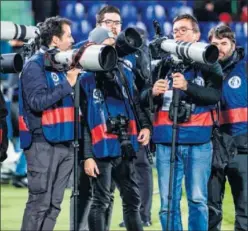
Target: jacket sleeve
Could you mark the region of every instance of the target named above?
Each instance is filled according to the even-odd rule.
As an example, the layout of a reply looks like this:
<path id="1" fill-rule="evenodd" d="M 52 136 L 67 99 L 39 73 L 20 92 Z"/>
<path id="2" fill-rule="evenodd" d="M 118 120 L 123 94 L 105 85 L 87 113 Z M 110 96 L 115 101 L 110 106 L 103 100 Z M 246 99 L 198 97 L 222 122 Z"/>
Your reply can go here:
<path id="1" fill-rule="evenodd" d="M 24 69 L 21 76 L 23 93 L 24 98 L 30 107 L 32 111 L 40 112 L 50 107 L 63 98 L 67 95 L 73 92 L 73 90 L 68 81 L 66 80 L 62 83 L 57 85 L 54 89 L 48 89 L 45 73 L 41 66 L 35 62 L 29 62 Z"/>
<path id="2" fill-rule="evenodd" d="M 7 133 L 8 135 L 8 130 L 7 126 L 6 117 L 8 113 L 8 112 L 5 106 L 5 102 L 1 90 L 0 92 L 0 162 L 3 162 L 7 157 L 8 142 L 8 138 Z"/>
<path id="3" fill-rule="evenodd" d="M 94 158 L 92 142 L 91 134 L 87 119 L 87 102 L 86 95 L 83 89 L 81 87 L 80 94 L 80 107 L 82 114 L 83 119 L 82 120 L 81 127 L 82 125 L 83 143 L 83 154 L 81 159 L 85 160 L 86 159 L 90 158 Z"/>
<path id="4" fill-rule="evenodd" d="M 90 130 L 88 125 L 86 121 L 85 120 L 83 127 L 83 136 L 84 142 L 82 143 L 84 143 L 83 147 L 84 145 L 83 151 L 84 153 L 83 158 L 84 160 L 90 158 L 94 158 L 92 142 Z"/>
<path id="5" fill-rule="evenodd" d="M 221 98 L 221 92 L 223 76 L 222 68 L 218 62 L 217 62 L 211 66 L 201 65 L 200 68 L 203 75 L 203 77 L 205 81 L 205 86 L 200 86 L 194 83 L 190 82 L 188 82 L 188 87 L 185 93 L 192 98 L 193 102 L 194 103 L 198 105 L 204 105 L 202 106 L 212 105 L 216 104 Z"/>
<path id="6" fill-rule="evenodd" d="M 151 132 L 152 130 L 152 125 L 148 115 L 145 112 L 141 107 L 140 104 L 140 99 L 139 94 L 137 90 L 138 89 L 134 89 L 134 95 L 133 99 L 137 114 L 139 122 L 140 122 L 141 128 L 141 129 L 146 128 L 148 128 Z"/>

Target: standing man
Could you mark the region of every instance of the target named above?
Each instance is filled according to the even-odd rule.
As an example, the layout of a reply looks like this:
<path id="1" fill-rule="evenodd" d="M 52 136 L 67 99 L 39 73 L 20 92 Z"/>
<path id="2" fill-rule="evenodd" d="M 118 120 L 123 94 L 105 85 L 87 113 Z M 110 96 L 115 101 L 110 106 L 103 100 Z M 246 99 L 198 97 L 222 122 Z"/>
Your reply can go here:
<path id="1" fill-rule="evenodd" d="M 177 126 L 175 162 L 173 185 L 172 194 L 173 199 L 171 203 L 170 219 L 169 230 L 183 230 L 181 219 L 180 202 L 182 194 L 182 180 L 185 175 L 185 184 L 189 209 L 188 226 L 188 230 L 204 231 L 208 229 L 207 185 L 211 170 L 212 150 L 211 138 L 212 124 L 209 105 L 217 103 L 220 98 L 220 91 L 222 76 L 210 75 L 203 79 L 200 71 L 192 67 L 188 67 L 184 73 L 174 72 L 170 65 L 166 65 L 169 67 L 164 71 L 152 87 L 154 102 L 157 106 L 155 115 L 152 140 L 157 145 L 156 154 L 156 163 L 158 174 L 159 187 L 161 200 L 160 217 L 163 230 L 166 230 L 167 225 L 168 203 L 170 167 L 170 159 L 172 148 L 172 121 L 169 117 L 169 107 L 172 101 L 172 87 L 180 91 L 180 102 L 184 101 L 190 109 L 188 119 L 184 118 Z M 192 42 L 197 42 L 200 37 L 199 25 L 197 21 L 192 15 L 184 14 L 175 18 L 173 22 L 173 34 L 176 41 Z"/>
<path id="2" fill-rule="evenodd" d="M 143 226 L 148 227 L 152 225 L 151 216 L 152 203 L 153 191 L 153 184 L 152 165 L 149 163 L 145 149 L 141 144 L 139 150 L 137 154 L 137 159 L 134 160 L 138 186 L 140 194 L 141 200 L 140 214 Z M 134 28 L 138 31 L 142 38 L 142 46 L 135 54 L 136 68 L 134 69 L 135 73 L 135 84 L 139 93 L 141 93 L 147 83 L 151 84 L 151 59 L 148 47 L 147 41 L 147 32 L 140 28 L 136 27 Z M 146 107 L 141 106 L 144 111 L 151 122 L 152 123 L 151 109 L 151 105 L 147 104 L 149 105 Z M 125 227 L 124 221 L 119 224 L 120 227 Z"/>
<path id="3" fill-rule="evenodd" d="M 27 175 L 28 181 L 29 196 L 23 218 L 22 227 L 23 231 L 30 230 L 53 230 L 60 211 L 60 205 L 63 199 L 64 191 L 68 182 L 73 166 L 73 149 L 71 143 L 74 138 L 74 111 L 72 94 L 75 83 L 80 70 L 76 69 L 72 69 L 66 73 L 53 71 L 55 72 L 46 71 L 44 65 L 44 53 L 51 48 L 56 48 L 62 51 L 66 51 L 70 49 L 74 41 L 71 35 L 71 23 L 68 19 L 57 17 L 47 18 L 40 29 L 41 43 L 42 47 L 26 64 L 21 75 L 20 82 L 20 113 L 24 115 L 19 117 L 20 129 L 21 146 L 24 150 L 27 159 L 28 171 Z"/>
<path id="4" fill-rule="evenodd" d="M 222 201 L 224 197 L 226 179 L 227 179 L 231 187 L 235 209 L 235 230 L 240 231 L 244 231 L 248 230 L 248 205 L 247 200 L 248 186 L 247 182 L 248 172 L 248 142 L 247 138 L 248 126 L 247 113 L 248 101 L 247 90 L 248 86 L 247 71 L 245 68 L 245 63 L 241 49 L 236 47 L 236 42 L 235 35 L 228 26 L 222 25 L 211 29 L 209 33 L 209 41 L 218 47 L 219 51 L 219 62 L 223 69 L 224 75 L 222 91 L 220 118 L 221 130 L 226 133 L 234 137 L 238 148 L 238 155 L 234 157 L 224 169 L 216 170 L 212 171 L 209 183 L 209 196 L 208 200 L 209 208 L 209 230 L 213 231 L 217 231 L 221 230 L 222 212 Z"/>
<path id="5" fill-rule="evenodd" d="M 138 99 L 134 87 L 134 77 L 130 69 L 123 65 L 123 70 L 125 74 L 131 94 L 137 109 L 142 129 L 138 134 L 133 112 L 126 94 L 126 90 L 121 83 L 119 72 L 111 73 L 113 72 L 104 73 L 100 72 L 96 73 L 87 72 L 82 75 L 81 84 L 87 99 L 87 130 L 90 131 L 89 140 L 84 136 L 85 142 L 85 146 L 93 146 L 84 153 L 85 158 L 84 167 L 86 174 L 93 177 L 93 199 L 89 216 L 89 229 L 92 231 L 105 231 L 109 222 L 107 221 L 106 212 L 111 204 L 112 182 L 114 181 L 119 189 L 123 204 L 124 220 L 128 231 L 143 231 L 139 212 L 140 206 L 140 198 L 137 184 L 133 158 L 138 149 L 138 141 L 143 145 L 148 145 L 150 134 L 150 124 L 143 112 L 141 111 Z M 89 41 L 94 41 L 93 38 L 100 38 L 105 34 L 105 40 L 100 43 L 115 45 L 115 39 L 110 39 L 107 35 L 113 34 L 115 38 L 120 33 L 122 24 L 119 11 L 116 7 L 110 6 L 106 6 L 97 14 L 97 27 L 90 35 Z M 120 121 L 120 115 L 128 119 L 127 123 L 122 120 L 122 127 L 120 123 L 116 128 L 111 128 L 110 121 Z M 131 56 L 123 57 L 130 65 L 135 65 Z M 119 135 L 115 135 L 114 130 L 122 128 L 128 129 L 125 133 L 123 129 Z M 126 144 L 123 143 L 124 133 L 128 134 L 129 140 Z M 92 36 L 100 31 L 102 36 Z"/>

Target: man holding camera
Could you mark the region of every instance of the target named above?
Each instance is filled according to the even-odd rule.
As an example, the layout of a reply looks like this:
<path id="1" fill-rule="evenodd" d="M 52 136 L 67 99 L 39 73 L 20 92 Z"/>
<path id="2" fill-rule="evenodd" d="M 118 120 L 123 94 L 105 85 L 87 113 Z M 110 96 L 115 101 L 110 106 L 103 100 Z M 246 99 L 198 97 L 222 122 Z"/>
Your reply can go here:
<path id="1" fill-rule="evenodd" d="M 208 203 L 209 207 L 209 230 L 214 231 L 221 230 L 222 212 L 222 201 L 224 197 L 226 178 L 227 176 L 231 188 L 235 209 L 235 230 L 243 231 L 248 230 L 248 216 L 247 191 L 248 187 L 247 183 L 248 151 L 247 128 L 247 101 L 248 103 L 247 90 L 248 86 L 247 81 L 247 72 L 245 68 L 243 49 L 236 47 L 236 41 L 234 32 L 226 25 L 221 25 L 211 29 L 209 33 L 209 41 L 218 47 L 219 51 L 219 56 L 218 60 L 222 67 L 224 74 L 220 112 L 220 118 L 221 130 L 229 135 L 233 136 L 238 149 L 238 153 L 228 164 L 224 169 L 215 169 L 212 171 L 209 183 Z"/>
<path id="2" fill-rule="evenodd" d="M 105 231 L 107 227 L 106 212 L 111 202 L 112 186 L 113 179 L 119 189 L 123 202 L 124 220 L 128 231 L 138 231 L 143 230 L 139 213 L 140 205 L 140 200 L 138 187 L 136 181 L 133 159 L 136 158 L 136 153 L 138 149 L 138 141 L 143 145 L 148 145 L 150 137 L 150 125 L 143 112 L 141 111 L 138 99 L 134 87 L 134 80 L 133 73 L 125 65 L 121 65 L 120 71 L 112 72 L 99 72 L 93 73 L 89 72 L 85 73 L 81 76 L 81 85 L 87 101 L 86 109 L 83 114 L 87 114 L 86 123 L 86 132 L 91 134 L 84 134 L 85 144 L 84 159 L 85 157 L 84 167 L 86 174 L 93 178 L 93 200 L 90 211 L 89 218 L 89 229 L 92 231 Z M 93 39 L 97 39 L 99 43 L 110 45 L 114 45 L 116 37 L 121 31 L 121 22 L 120 13 L 117 8 L 110 6 L 106 6 L 97 14 L 97 27 L 89 37 L 89 41 L 97 42 Z M 141 130 L 138 135 L 133 109 L 130 104 L 129 100 L 133 100 L 135 105 L 141 126 Z M 124 57 L 125 63 L 133 65 L 131 56 Z M 101 31 L 101 35 L 93 37 L 94 33 Z M 131 94 L 131 99 L 130 99 L 127 92 Z M 101 36 L 105 36 L 102 40 Z"/>
<path id="3" fill-rule="evenodd" d="M 72 94 L 80 69 L 73 69 L 67 72 L 49 71 L 45 70 L 45 54 L 50 49 L 56 48 L 62 51 L 69 50 L 74 42 L 71 33 L 71 22 L 64 18 L 58 16 L 49 18 L 43 23 L 40 29 L 41 47 L 39 51 L 29 59 L 23 69 L 20 80 L 20 114 L 24 114 L 19 118 L 20 126 L 20 130 L 21 146 L 24 150 L 26 156 L 28 168 L 28 180 L 29 196 L 24 215 L 21 230 L 53 230 L 60 211 L 60 205 L 63 199 L 64 191 L 68 182 L 73 166 L 73 149 L 71 143 L 74 138 L 74 110 Z"/>
<path id="4" fill-rule="evenodd" d="M 211 170 L 212 150 L 211 137 L 212 123 L 209 105 L 217 103 L 220 98 L 221 76 L 217 79 L 213 79 L 213 75 L 209 74 L 208 78 L 202 78 L 199 70 L 193 66 L 187 64 L 182 74 L 169 63 L 162 62 L 163 66 L 159 73 L 158 79 L 154 84 L 152 90 L 154 98 L 154 103 L 158 106 L 155 114 L 153 135 L 152 139 L 156 146 L 156 164 L 158 172 L 159 187 L 161 200 L 160 218 L 163 230 L 167 230 L 167 217 L 169 212 L 170 220 L 168 226 L 169 230 L 183 230 L 181 221 L 180 202 L 182 194 L 182 180 L 184 176 L 189 209 L 188 230 L 208 230 L 207 184 Z M 196 19 L 192 15 L 185 14 L 175 18 L 173 22 L 173 36 L 176 41 L 190 42 L 193 43 L 198 41 L 200 37 L 199 25 Z M 180 95 L 177 122 L 177 135 L 174 141 L 172 137 L 173 126 L 173 106 L 174 102 L 173 95 L 177 90 Z M 172 202 L 169 197 L 169 190 L 170 172 L 172 145 L 173 140 L 175 143 L 175 159 L 174 178 L 172 179 Z M 168 212 L 168 204 L 171 203 L 171 210 Z"/>

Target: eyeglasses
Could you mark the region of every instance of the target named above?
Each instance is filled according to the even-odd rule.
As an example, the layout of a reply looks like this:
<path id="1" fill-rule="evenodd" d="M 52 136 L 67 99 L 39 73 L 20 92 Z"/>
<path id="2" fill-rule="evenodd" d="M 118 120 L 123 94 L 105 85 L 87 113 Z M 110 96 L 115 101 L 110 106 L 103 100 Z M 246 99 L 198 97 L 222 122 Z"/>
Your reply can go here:
<path id="1" fill-rule="evenodd" d="M 186 28 L 187 27 L 182 27 L 178 29 L 174 29 L 173 32 L 174 36 L 178 31 L 180 35 L 182 35 L 186 34 L 187 31 L 190 30 L 194 31 L 194 29 Z"/>
<path id="2" fill-rule="evenodd" d="M 102 21 L 100 21 L 100 23 L 104 23 L 108 26 L 112 26 L 113 25 L 118 26 L 122 25 L 122 22 L 120 21 L 106 20 Z"/>

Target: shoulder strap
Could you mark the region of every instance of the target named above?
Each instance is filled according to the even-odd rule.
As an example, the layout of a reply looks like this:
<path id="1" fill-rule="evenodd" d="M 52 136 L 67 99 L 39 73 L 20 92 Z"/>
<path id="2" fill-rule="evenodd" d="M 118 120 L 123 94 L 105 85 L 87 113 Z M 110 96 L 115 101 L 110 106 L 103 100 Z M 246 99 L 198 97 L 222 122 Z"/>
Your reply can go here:
<path id="1" fill-rule="evenodd" d="M 219 107 L 220 102 L 219 102 L 215 105 L 215 109 L 211 109 L 211 117 L 215 128 L 216 127 L 220 127 L 219 118 L 220 120 L 220 105 Z M 215 116 L 214 114 L 215 111 Z M 216 120 L 215 118 L 216 115 Z"/>

